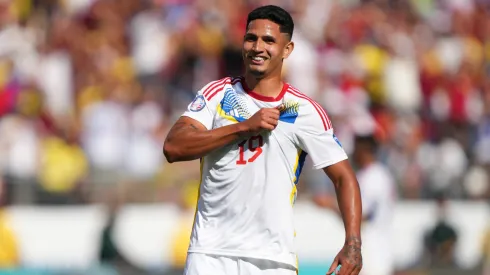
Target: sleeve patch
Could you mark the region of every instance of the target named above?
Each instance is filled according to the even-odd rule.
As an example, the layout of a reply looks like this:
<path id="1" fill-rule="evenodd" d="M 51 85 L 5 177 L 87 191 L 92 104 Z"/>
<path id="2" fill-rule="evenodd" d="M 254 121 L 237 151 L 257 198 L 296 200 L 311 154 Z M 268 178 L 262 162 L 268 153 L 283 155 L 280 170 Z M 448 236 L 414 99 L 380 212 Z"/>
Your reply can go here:
<path id="1" fill-rule="evenodd" d="M 333 134 L 333 138 L 340 147 L 342 147 L 342 145 L 338 139 L 335 135 L 336 134 Z"/>
<path id="2" fill-rule="evenodd" d="M 203 96 L 201 95 L 197 95 L 194 99 L 189 105 L 188 109 L 193 112 L 198 112 L 202 110 L 206 105 L 206 102 Z"/>

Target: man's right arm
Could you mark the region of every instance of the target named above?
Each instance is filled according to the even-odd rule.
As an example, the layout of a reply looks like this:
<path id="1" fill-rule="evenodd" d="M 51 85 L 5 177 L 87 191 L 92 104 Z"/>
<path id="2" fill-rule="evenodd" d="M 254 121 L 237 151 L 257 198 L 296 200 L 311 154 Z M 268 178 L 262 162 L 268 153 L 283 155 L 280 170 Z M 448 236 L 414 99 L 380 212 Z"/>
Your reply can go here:
<path id="1" fill-rule="evenodd" d="M 196 120 L 182 115 L 173 126 L 169 132 L 165 141 L 163 149 L 164 154 L 168 162 L 186 161 L 200 158 L 214 150 L 224 146 L 238 139 L 247 132 L 247 128 L 245 124 L 241 123 L 234 124 L 222 127 L 216 129 L 208 130 L 203 124 Z"/>
<path id="2" fill-rule="evenodd" d="M 163 151 L 168 162 L 185 161 L 197 159 L 242 137 L 250 136 L 264 130 L 272 131 L 277 126 L 279 117 L 279 111 L 275 108 L 263 108 L 253 115 L 251 118 L 239 123 L 233 124 L 218 128 L 209 130 L 200 122 L 189 117 L 183 116 L 174 124 L 166 138 Z"/>

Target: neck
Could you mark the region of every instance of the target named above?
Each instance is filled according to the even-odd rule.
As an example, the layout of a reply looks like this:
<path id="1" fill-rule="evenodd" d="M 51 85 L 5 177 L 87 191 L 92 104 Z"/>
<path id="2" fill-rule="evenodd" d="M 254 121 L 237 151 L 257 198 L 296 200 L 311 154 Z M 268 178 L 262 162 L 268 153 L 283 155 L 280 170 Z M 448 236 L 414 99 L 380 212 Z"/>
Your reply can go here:
<path id="1" fill-rule="evenodd" d="M 360 166 L 361 167 L 359 168 L 364 169 L 375 163 L 375 158 L 373 157 L 367 156 L 361 161 Z"/>
<path id="2" fill-rule="evenodd" d="M 245 81 L 247 85 L 250 90 L 254 91 L 254 93 L 259 94 L 263 96 L 275 98 L 281 93 L 284 84 L 280 75 L 274 76 L 267 76 L 263 78 L 257 78 L 250 74 L 245 74 Z"/>

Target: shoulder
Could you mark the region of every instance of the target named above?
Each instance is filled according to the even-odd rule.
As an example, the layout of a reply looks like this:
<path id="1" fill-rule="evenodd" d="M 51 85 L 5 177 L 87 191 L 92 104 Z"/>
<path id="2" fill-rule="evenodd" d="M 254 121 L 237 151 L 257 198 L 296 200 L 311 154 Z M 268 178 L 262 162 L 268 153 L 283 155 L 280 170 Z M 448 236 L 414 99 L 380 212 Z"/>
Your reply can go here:
<path id="1" fill-rule="evenodd" d="M 374 163 L 376 164 L 373 164 L 370 170 L 369 176 L 369 180 L 373 182 L 377 182 L 378 183 L 374 186 L 382 190 L 389 190 L 392 186 L 394 183 L 394 179 L 389 169 L 384 164 L 378 163 Z"/>
<path id="2" fill-rule="evenodd" d="M 288 88 L 286 92 L 286 101 L 290 100 L 298 102 L 299 106 L 299 113 L 300 117 L 304 123 L 323 128 L 324 130 L 328 130 L 332 128 L 332 124 L 328 115 L 324 108 L 317 102 L 304 94 L 292 85 L 288 84 Z"/>
<path id="3" fill-rule="evenodd" d="M 240 82 L 241 78 L 242 77 L 224 77 L 224 78 L 207 83 L 199 92 L 199 94 L 203 96 L 206 101 L 210 101 L 213 99 L 218 98 L 221 93 L 222 95 L 222 93 L 228 85 L 235 85 Z"/>
<path id="4" fill-rule="evenodd" d="M 377 172 L 379 175 L 379 177 L 382 177 L 386 182 L 390 182 L 393 180 L 392 175 L 388 167 L 385 165 L 381 163 L 377 163 L 376 168 L 377 168 Z"/>

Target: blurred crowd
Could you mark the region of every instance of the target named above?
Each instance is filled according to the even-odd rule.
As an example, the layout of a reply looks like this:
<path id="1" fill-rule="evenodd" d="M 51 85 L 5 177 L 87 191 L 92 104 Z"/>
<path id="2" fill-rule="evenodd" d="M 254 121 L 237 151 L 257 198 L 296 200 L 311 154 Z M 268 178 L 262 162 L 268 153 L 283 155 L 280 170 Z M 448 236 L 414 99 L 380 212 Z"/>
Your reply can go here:
<path id="1" fill-rule="evenodd" d="M 489 198 L 490 192 L 490 2 L 485 0 L 269 0 L 1 0 L 0 5 L 0 192 L 3 204 L 123 202 L 175 201 L 185 206 L 195 197 L 199 168 L 196 162 L 166 165 L 161 149 L 167 131 L 202 86 L 213 80 L 242 73 L 241 48 L 248 12 L 254 7 L 264 4 L 277 4 L 291 11 L 295 21 L 293 40 L 296 46 L 284 69 L 285 79 L 325 107 L 333 122 L 336 134 L 349 154 L 353 151 L 352 142 L 355 135 L 374 133 L 381 144 L 379 159 L 388 166 L 396 179 L 399 197 L 409 199 L 431 199 L 442 193 L 451 198 L 478 199 Z M 305 169 L 300 192 L 308 194 L 328 184 L 324 177 L 319 177 Z"/>

